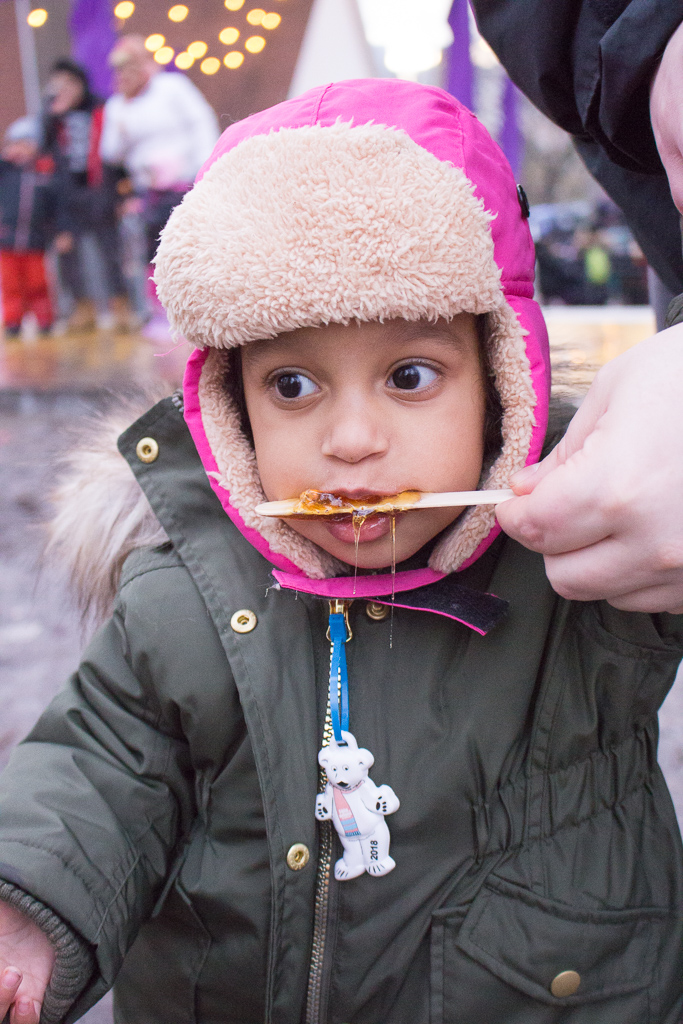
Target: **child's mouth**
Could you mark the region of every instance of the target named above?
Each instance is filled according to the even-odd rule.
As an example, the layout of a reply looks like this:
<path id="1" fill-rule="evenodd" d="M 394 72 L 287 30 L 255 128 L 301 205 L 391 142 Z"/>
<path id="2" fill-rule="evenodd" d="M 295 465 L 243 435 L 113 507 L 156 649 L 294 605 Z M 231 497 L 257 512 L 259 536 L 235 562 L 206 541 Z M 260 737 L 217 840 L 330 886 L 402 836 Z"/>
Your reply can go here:
<path id="1" fill-rule="evenodd" d="M 366 517 L 360 517 L 348 513 L 329 516 L 322 520 L 330 535 L 340 542 L 351 544 L 362 544 L 378 540 L 388 535 L 391 531 L 392 515 L 385 513 L 374 513 Z"/>
<path id="2" fill-rule="evenodd" d="M 334 520 L 351 515 L 358 519 L 367 519 L 376 514 L 402 512 L 412 507 L 420 496 L 420 492 L 415 490 L 405 490 L 391 494 L 329 492 L 308 490 L 301 493 L 290 516 L 296 518 L 307 516 L 325 516 Z"/>
<path id="3" fill-rule="evenodd" d="M 293 518 L 316 516 L 320 517 L 331 536 L 344 543 L 359 545 L 379 540 L 390 533 L 397 514 L 411 507 L 419 496 L 419 492 L 406 490 L 387 496 L 379 494 L 308 491 L 301 493 Z"/>

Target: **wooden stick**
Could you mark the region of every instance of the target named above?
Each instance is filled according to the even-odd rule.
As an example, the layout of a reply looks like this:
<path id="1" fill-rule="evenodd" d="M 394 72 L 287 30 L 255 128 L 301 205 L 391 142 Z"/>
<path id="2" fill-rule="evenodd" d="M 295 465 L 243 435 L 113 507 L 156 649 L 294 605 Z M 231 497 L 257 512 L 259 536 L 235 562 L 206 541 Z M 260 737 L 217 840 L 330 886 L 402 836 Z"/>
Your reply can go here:
<path id="1" fill-rule="evenodd" d="M 501 489 L 499 490 L 483 490 L 435 493 L 424 492 L 418 500 L 410 506 L 396 504 L 396 511 L 408 511 L 413 509 L 467 506 L 486 504 L 498 504 L 515 496 L 511 489 Z M 288 499 L 279 501 L 262 503 L 255 507 L 256 514 L 266 517 L 287 517 L 293 514 L 300 499 Z M 330 514 L 351 514 L 351 509 L 331 509 Z M 367 507 L 355 511 L 363 514 L 370 514 L 374 503 L 370 502 Z M 297 515 L 324 515 L 327 513 L 313 512 L 298 512 Z M 380 499 L 376 503 L 383 506 L 382 511 L 387 511 L 387 502 Z"/>

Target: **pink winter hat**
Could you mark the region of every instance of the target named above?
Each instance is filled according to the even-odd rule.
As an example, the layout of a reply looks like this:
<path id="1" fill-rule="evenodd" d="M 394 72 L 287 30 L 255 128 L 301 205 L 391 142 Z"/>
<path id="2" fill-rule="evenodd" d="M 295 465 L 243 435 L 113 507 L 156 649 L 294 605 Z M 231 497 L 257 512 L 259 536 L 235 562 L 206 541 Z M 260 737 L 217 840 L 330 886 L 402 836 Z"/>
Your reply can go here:
<path id="1" fill-rule="evenodd" d="M 484 128 L 468 110 L 443 91 L 398 80 L 359 80 L 331 84 L 256 114 L 226 129 L 192 190 L 170 217 L 157 252 L 155 281 L 173 329 L 197 346 L 186 373 L 186 417 L 214 487 L 230 517 L 276 566 L 321 580 L 340 571 L 330 556 L 292 530 L 285 521 L 260 519 L 253 509 L 264 498 L 252 449 L 225 387 L 226 349 L 301 327 L 355 321 L 450 318 L 462 311 L 486 315 L 491 365 L 503 408 L 502 449 L 481 486 L 504 487 L 517 469 L 538 458 L 546 427 L 549 378 L 547 335 L 540 311 L 533 299 L 534 250 L 509 165 Z M 470 565 L 498 533 L 493 508 L 482 506 L 468 510 L 441 538 L 429 560 L 435 576 Z"/>

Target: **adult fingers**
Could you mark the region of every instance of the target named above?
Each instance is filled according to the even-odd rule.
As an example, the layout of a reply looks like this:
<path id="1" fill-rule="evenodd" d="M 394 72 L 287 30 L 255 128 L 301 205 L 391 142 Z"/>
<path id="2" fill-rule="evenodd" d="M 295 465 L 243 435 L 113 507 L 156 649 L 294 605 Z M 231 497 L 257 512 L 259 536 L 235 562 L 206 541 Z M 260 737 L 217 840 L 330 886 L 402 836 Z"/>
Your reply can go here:
<path id="1" fill-rule="evenodd" d="M 0 973 L 0 1019 L 4 1019 L 9 1010 L 10 1024 L 39 1024 L 41 1008 L 41 1003 L 28 993 L 21 971 L 17 968 L 9 966 Z"/>
<path id="2" fill-rule="evenodd" d="M 619 518 L 618 500 L 609 496 L 599 469 L 582 450 L 565 463 L 557 466 L 539 482 L 531 493 L 502 503 L 496 507 L 496 515 L 503 530 L 526 547 L 547 555 L 560 554 L 591 546 L 609 537 L 614 530 Z"/>
<path id="3" fill-rule="evenodd" d="M 610 599 L 608 603 L 620 610 L 653 614 L 665 611 L 674 614 L 683 614 L 683 585 L 679 584 L 675 586 L 661 586 L 649 587 Z"/>
<path id="4" fill-rule="evenodd" d="M 4 1018 L 13 1002 L 22 980 L 22 975 L 18 968 L 10 967 L 6 967 L 0 974 L 0 1021 Z"/>
<path id="5" fill-rule="evenodd" d="M 663 565 L 658 566 L 655 552 L 641 548 L 639 558 L 635 562 L 630 542 L 610 537 L 604 541 L 587 548 L 562 554 L 545 556 L 546 573 L 553 589 L 567 599 L 584 601 L 605 599 L 622 609 L 653 612 L 674 611 L 683 603 L 683 571 L 679 568 L 667 568 Z M 637 594 L 643 594 L 642 598 L 632 598 Z"/>
<path id="6" fill-rule="evenodd" d="M 570 422 L 564 436 L 548 455 L 539 463 L 525 467 L 512 476 L 510 484 L 515 493 L 521 496 L 530 493 L 549 475 L 565 463 L 582 448 L 585 442 L 599 422 L 607 407 L 606 394 L 599 374 L 582 403 Z"/>
<path id="7" fill-rule="evenodd" d="M 24 996 L 18 996 L 13 1005 L 10 1014 L 10 1024 L 39 1024 L 41 1005 L 38 1001 Z"/>

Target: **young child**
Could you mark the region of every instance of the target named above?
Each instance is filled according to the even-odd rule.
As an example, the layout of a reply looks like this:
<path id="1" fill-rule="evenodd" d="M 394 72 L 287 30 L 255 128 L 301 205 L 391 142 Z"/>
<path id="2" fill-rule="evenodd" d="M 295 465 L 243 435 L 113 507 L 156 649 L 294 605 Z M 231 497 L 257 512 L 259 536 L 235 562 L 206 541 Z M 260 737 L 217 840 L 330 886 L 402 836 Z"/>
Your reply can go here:
<path id="1" fill-rule="evenodd" d="M 14 754 L 0 784 L 0 1015 L 13 1003 L 13 1021 L 35 1024 L 48 980 L 41 1021 L 74 1020 L 115 982 L 116 1021 L 168 1024 L 343 1024 L 677 1024 L 683 1011 L 681 844 L 673 809 L 656 761 L 657 710 L 673 679 L 683 646 L 681 618 L 620 612 L 603 602 L 571 603 L 552 593 L 540 557 L 499 534 L 492 507 L 414 510 L 396 516 L 372 515 L 355 538 L 352 519 L 262 519 L 254 507 L 311 488 L 352 498 L 505 486 L 516 469 L 539 458 L 546 428 L 549 374 L 546 329 L 532 297 L 533 257 L 524 204 L 501 153 L 475 118 L 446 93 L 405 81 L 338 82 L 231 125 L 164 232 L 157 259 L 157 287 L 175 328 L 198 347 L 188 362 L 183 394 L 162 401 L 124 432 L 119 443 L 150 506 L 113 455 L 85 453 L 60 527 L 84 584 L 101 604 L 125 557 L 114 614 L 93 639 L 75 676 Z"/>
<path id="2" fill-rule="evenodd" d="M 13 122 L 6 134 L 0 160 L 0 272 L 5 333 L 12 338 L 20 333 L 23 316 L 30 311 L 34 313 L 40 330 L 46 332 L 51 328 L 53 316 L 45 267 L 45 251 L 55 234 L 58 247 L 65 252 L 71 244 L 66 215 L 50 166 L 38 160 L 38 125 L 34 118 L 25 117 Z"/>

